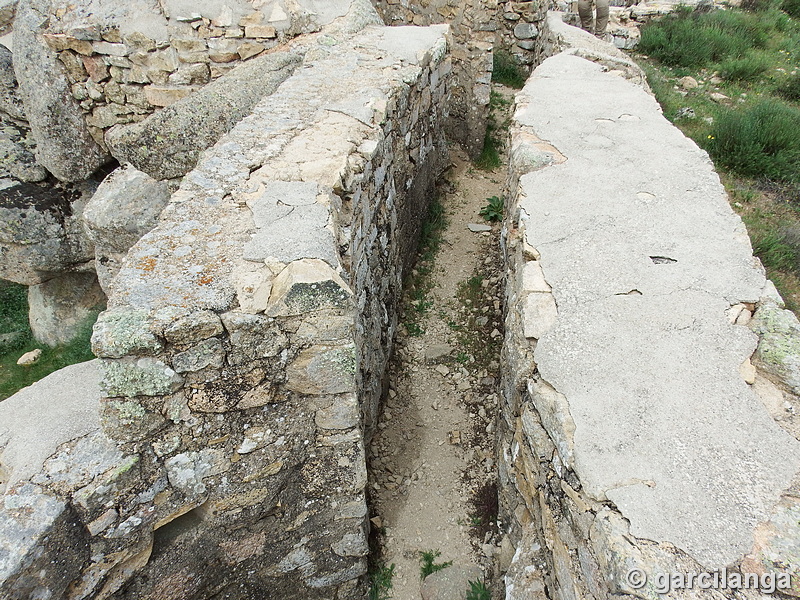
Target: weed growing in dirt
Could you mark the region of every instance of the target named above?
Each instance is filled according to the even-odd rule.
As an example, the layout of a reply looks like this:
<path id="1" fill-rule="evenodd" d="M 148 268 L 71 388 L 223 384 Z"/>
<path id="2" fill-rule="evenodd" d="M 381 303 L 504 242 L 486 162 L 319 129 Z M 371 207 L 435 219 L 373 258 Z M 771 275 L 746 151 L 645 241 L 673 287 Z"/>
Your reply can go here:
<path id="1" fill-rule="evenodd" d="M 439 550 L 420 551 L 420 560 L 421 566 L 420 571 L 421 579 L 425 579 L 429 575 L 445 568 L 453 564 L 453 562 L 449 561 L 441 563 L 436 563 L 435 560 L 442 554 Z"/>
<path id="2" fill-rule="evenodd" d="M 468 581 L 469 587 L 466 593 L 466 600 L 491 600 L 491 595 L 489 591 L 482 582 L 472 581 Z"/>
<path id="3" fill-rule="evenodd" d="M 479 275 L 475 275 L 459 284 L 456 296 L 461 305 L 461 313 L 465 318 L 458 329 L 453 328 L 456 333 L 456 339 L 460 348 L 459 356 L 465 356 L 464 365 L 471 364 L 476 368 L 480 366 L 486 366 L 494 360 L 498 354 L 502 336 L 491 337 L 490 332 L 494 326 L 483 309 L 484 303 L 488 301 L 484 297 L 484 278 Z"/>
<path id="4" fill-rule="evenodd" d="M 498 222 L 502 220 L 504 211 L 504 203 L 503 199 L 497 196 L 488 197 L 487 199 L 488 204 L 480 209 L 479 214 L 486 220 L 492 222 Z"/>
<path id="5" fill-rule="evenodd" d="M 382 563 L 378 563 L 369 575 L 370 581 L 370 587 L 368 595 L 368 600 L 388 600 L 391 596 L 390 591 L 392 587 L 392 582 L 395 565 L 393 564 L 387 566 Z"/>
<path id="6" fill-rule="evenodd" d="M 526 79 L 525 73 L 514 56 L 506 50 L 502 49 L 496 49 L 493 55 L 493 63 L 492 82 L 499 83 L 516 89 L 520 89 L 524 86 Z"/>

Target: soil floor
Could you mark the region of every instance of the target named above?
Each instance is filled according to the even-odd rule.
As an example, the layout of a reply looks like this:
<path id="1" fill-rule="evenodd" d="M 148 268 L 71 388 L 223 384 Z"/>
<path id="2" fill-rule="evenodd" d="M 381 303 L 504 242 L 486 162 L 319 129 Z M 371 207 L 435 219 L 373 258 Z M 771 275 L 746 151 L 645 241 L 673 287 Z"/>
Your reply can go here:
<path id="1" fill-rule="evenodd" d="M 478 214 L 491 196 L 503 197 L 504 167 L 488 172 L 473 167 L 461 150 L 452 149 L 450 169 L 444 174 L 439 196 L 447 223 L 439 235 L 438 250 L 425 260 L 424 252 L 405 293 L 401 332 L 396 338 L 396 353 L 390 369 L 390 391 L 369 450 L 372 521 L 384 566 L 395 565 L 389 597 L 398 600 L 417 600 L 421 598 L 420 552 L 441 552 L 434 562 L 481 566 L 488 587 L 495 576 L 493 564 L 498 548 L 494 450 L 499 358 L 502 335 L 502 278 L 498 223 L 491 224 Z"/>

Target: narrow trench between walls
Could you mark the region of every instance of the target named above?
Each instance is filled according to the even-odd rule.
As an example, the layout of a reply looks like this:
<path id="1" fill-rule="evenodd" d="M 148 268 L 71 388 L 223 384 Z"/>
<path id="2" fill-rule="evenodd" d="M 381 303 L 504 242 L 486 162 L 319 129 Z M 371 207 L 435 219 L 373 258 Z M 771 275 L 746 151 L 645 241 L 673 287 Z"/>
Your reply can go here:
<path id="1" fill-rule="evenodd" d="M 423 235 L 418 262 L 405 286 L 395 354 L 389 368 L 389 384 L 376 432 L 368 449 L 372 557 L 370 570 L 371 598 L 402 600 L 437 597 L 438 589 L 468 589 L 471 581 L 493 588 L 503 562 L 512 559 L 498 523 L 496 477 L 494 453 L 502 330 L 502 294 L 503 272 L 499 238 L 501 228 L 478 214 L 492 197 L 503 197 L 505 163 L 489 172 L 474 167 L 460 149 L 452 149 L 452 164 L 443 176 Z M 435 572 L 423 580 L 423 572 Z"/>

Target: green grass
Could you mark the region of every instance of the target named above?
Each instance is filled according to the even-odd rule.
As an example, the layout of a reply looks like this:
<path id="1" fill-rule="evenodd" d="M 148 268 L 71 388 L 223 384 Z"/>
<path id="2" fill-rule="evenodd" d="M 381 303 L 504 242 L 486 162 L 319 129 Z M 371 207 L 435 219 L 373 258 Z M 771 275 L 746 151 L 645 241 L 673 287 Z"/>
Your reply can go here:
<path id="1" fill-rule="evenodd" d="M 93 359 L 90 344 L 92 326 L 98 313 L 93 314 L 83 325 L 78 336 L 68 345 L 51 348 L 36 342 L 33 338 L 28 322 L 27 287 L 0 280 L 0 335 L 16 332 L 22 333 L 10 343 L 0 346 L 0 400 L 7 398 L 21 389 L 66 366 Z M 25 367 L 16 364 L 17 359 L 24 353 L 37 348 L 43 349 L 41 357 L 35 364 Z"/>
<path id="2" fill-rule="evenodd" d="M 435 561 L 441 554 L 439 550 L 420 551 L 420 564 L 421 562 L 420 573 L 421 579 L 423 579 L 429 575 L 445 568 L 453 564 L 452 561 L 437 563 Z"/>
<path id="3" fill-rule="evenodd" d="M 493 54 L 493 64 L 492 81 L 516 89 L 521 89 L 524 85 L 526 81 L 526 77 L 525 73 L 518 63 L 516 59 L 511 53 L 504 49 L 496 49 Z"/>
<path id="4" fill-rule="evenodd" d="M 28 317 L 27 288 L 24 286 L 0 280 L 0 334 L 7 334 L 15 332 L 22 332 L 29 331 Z"/>
<path id="5" fill-rule="evenodd" d="M 392 597 L 390 591 L 392 587 L 392 583 L 395 565 L 393 564 L 387 566 L 380 562 L 369 574 L 370 580 L 370 587 L 368 595 L 368 600 L 387 600 Z"/>
<path id="6" fill-rule="evenodd" d="M 491 600 L 491 595 L 489 591 L 483 583 L 478 581 L 468 581 L 469 587 L 465 596 L 466 600 Z"/>
<path id="7" fill-rule="evenodd" d="M 757 211 L 745 217 L 744 220 L 750 234 L 754 252 L 761 260 L 765 267 L 769 270 L 792 272 L 800 277 L 800 227 L 797 226 L 793 229 L 789 227 L 775 227 L 773 223 Z"/>
<path id="8" fill-rule="evenodd" d="M 710 12 L 694 11 L 690 8 L 684 7 L 642 28 L 641 39 L 637 51 L 646 54 L 664 64 L 670 66 L 702 68 L 727 59 L 744 58 L 752 49 L 767 48 L 774 29 L 780 30 L 786 28 L 786 15 L 776 10 L 754 13 L 736 10 L 714 10 Z"/>
<path id="9" fill-rule="evenodd" d="M 733 58 L 727 59 L 721 62 L 718 70 L 721 77 L 730 81 L 739 81 L 754 82 L 766 72 L 771 67 L 771 62 L 768 57 L 761 53 L 753 52 L 749 52 L 740 58 Z"/>
<path id="10" fill-rule="evenodd" d="M 511 102 L 503 97 L 500 93 L 492 90 L 490 97 L 489 116 L 487 122 L 487 129 L 484 140 L 484 145 L 481 153 L 475 161 L 475 165 L 480 169 L 490 171 L 500 167 L 502 163 L 501 153 L 505 145 L 505 141 L 510 123 L 510 119 L 507 113 Z"/>

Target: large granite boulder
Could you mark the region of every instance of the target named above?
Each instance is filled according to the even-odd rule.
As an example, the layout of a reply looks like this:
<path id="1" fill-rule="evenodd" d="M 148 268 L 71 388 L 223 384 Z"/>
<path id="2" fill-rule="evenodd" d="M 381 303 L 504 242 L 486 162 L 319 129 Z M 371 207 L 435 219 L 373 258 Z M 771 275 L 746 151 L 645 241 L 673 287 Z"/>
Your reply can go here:
<path id="1" fill-rule="evenodd" d="M 0 111 L 14 119 L 23 121 L 27 120 L 22 109 L 22 102 L 18 90 L 18 86 L 13 63 L 13 56 L 10 50 L 4 46 L 0 45 Z"/>
<path id="2" fill-rule="evenodd" d="M 106 289 L 121 266 L 121 262 L 128 250 L 146 233 L 154 227 L 161 212 L 170 199 L 170 192 L 166 183 L 157 181 L 130 165 L 116 170 L 102 182 L 84 209 L 83 215 L 88 234 L 94 243 L 96 260 L 95 266 L 101 286 Z"/>
<path id="3" fill-rule="evenodd" d="M 129 162 L 155 179 L 161 180 L 183 176 L 195 166 L 201 152 L 215 143 L 239 121 L 249 114 L 258 101 L 275 91 L 280 84 L 289 77 L 302 60 L 300 56 L 287 52 L 264 55 L 241 64 L 224 76 L 191 95 L 155 113 L 142 122 L 113 127 L 106 135 L 106 141 L 112 154 L 122 162 Z"/>
<path id="4" fill-rule="evenodd" d="M 84 198 L 92 194 L 92 185 L 87 183 L 85 192 L 68 190 L 55 186 L 48 187 L 2 179 L 0 183 L 0 278 L 26 285 L 36 285 L 67 271 L 84 270 L 91 268 L 87 263 L 95 256 L 91 242 L 84 232 L 81 215 L 85 202 Z"/>
<path id="5" fill-rule="evenodd" d="M 4 46 L 0 45 L 0 178 L 11 178 L 26 182 L 40 182 L 48 177 L 47 171 L 35 162 L 35 143 L 22 108 L 22 104 L 14 71 L 12 53 Z"/>
<path id="6" fill-rule="evenodd" d="M 94 273 L 66 273 L 38 285 L 29 287 L 29 321 L 35 340 L 52 347 L 66 344 L 76 337 L 104 307 L 106 299 Z"/>
<path id="7" fill-rule="evenodd" d="M 17 8 L 14 39 L 14 68 L 25 113 L 37 144 L 36 155 L 38 162 L 61 181 L 74 182 L 86 180 L 106 161 L 106 155 L 90 134 L 82 112 L 71 92 L 71 88 L 64 64 L 58 60 L 57 55 L 43 40 L 40 34 L 48 19 L 49 2 L 45 0 L 21 0 Z"/>

